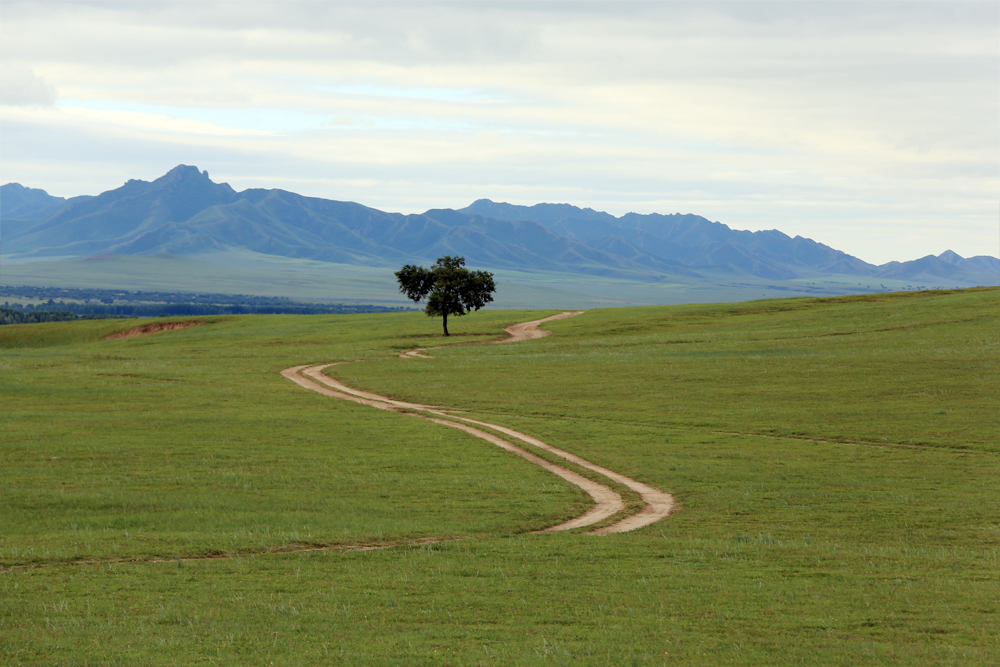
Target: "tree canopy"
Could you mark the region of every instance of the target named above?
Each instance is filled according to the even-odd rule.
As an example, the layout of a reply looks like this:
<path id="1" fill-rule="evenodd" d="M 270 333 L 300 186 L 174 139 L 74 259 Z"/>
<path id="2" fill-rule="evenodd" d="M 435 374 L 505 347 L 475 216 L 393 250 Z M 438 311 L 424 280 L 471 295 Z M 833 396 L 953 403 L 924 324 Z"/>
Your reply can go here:
<path id="1" fill-rule="evenodd" d="M 443 316 L 444 335 L 449 336 L 447 321 L 449 315 L 461 316 L 473 310 L 478 310 L 494 299 L 492 295 L 496 290 L 493 274 L 485 271 L 472 271 L 465 268 L 465 258 L 446 256 L 438 259 L 436 263 L 428 269 L 414 265 L 407 265 L 395 274 L 402 293 L 415 302 L 428 298 L 425 312 L 430 316 Z"/>

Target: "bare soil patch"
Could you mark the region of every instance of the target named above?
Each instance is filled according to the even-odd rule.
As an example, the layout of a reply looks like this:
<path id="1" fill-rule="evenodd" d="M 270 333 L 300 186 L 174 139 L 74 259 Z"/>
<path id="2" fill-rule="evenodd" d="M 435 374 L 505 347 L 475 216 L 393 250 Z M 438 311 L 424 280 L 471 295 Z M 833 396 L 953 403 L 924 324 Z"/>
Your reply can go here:
<path id="1" fill-rule="evenodd" d="M 136 327 L 107 336 L 102 340 L 111 340 L 136 337 L 164 331 L 181 329 L 204 324 L 200 321 L 187 321 L 185 322 L 162 322 Z"/>
<path id="2" fill-rule="evenodd" d="M 585 311 L 567 311 L 559 314 L 537 320 L 516 324 L 505 328 L 505 330 L 510 336 L 510 338 L 498 340 L 497 343 L 510 343 L 545 337 L 551 334 L 551 331 L 540 329 L 539 325 L 546 322 L 563 319 L 581 314 Z"/>

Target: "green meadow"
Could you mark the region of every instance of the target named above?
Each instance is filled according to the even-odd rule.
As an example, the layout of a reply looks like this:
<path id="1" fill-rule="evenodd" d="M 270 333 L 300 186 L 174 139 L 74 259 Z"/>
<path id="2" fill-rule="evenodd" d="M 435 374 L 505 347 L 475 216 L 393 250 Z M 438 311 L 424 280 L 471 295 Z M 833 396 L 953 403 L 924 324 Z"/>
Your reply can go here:
<path id="1" fill-rule="evenodd" d="M 102 340 L 137 321 L 107 320 L 0 327 L 0 662 L 12 665 L 563 665 L 968 665 L 1000 661 L 1000 288 L 601 310 L 546 324 L 553 336 L 512 345 L 472 344 L 503 337 L 502 327 L 558 311 L 485 311 L 454 320 L 450 340 L 440 337 L 440 321 L 420 314 L 201 317 L 202 325 L 130 339 Z M 528 534 L 583 512 L 590 503 L 584 493 L 524 461 L 454 429 L 305 391 L 278 374 L 289 366 L 340 361 L 327 372 L 350 385 L 403 399 L 446 406 L 524 432 L 675 495 L 679 510 L 659 523 L 623 535 Z M 400 350 L 444 344 L 430 359 L 399 359 Z"/>
<path id="2" fill-rule="evenodd" d="M 400 293 L 391 272 L 397 267 L 372 267 L 281 257 L 234 250 L 225 252 L 187 257 L 171 255 L 99 255 L 88 257 L 25 261 L 2 255 L 4 284 L 120 290 L 124 284 L 129 290 L 272 296 L 315 302 L 376 303 L 385 305 L 413 307 Z M 567 309 L 577 309 L 698 303 L 708 301 L 740 301 L 776 296 L 818 296 L 913 289 L 913 281 L 890 279 L 868 280 L 857 276 L 828 274 L 822 277 L 778 281 L 708 272 L 701 278 L 677 278 L 675 282 L 664 283 L 661 276 L 650 275 L 650 280 L 555 272 L 529 272 L 499 269 L 494 273 L 501 297 L 487 309 L 538 309 L 556 306 Z M 3 299 L 17 301 L 16 296 Z"/>

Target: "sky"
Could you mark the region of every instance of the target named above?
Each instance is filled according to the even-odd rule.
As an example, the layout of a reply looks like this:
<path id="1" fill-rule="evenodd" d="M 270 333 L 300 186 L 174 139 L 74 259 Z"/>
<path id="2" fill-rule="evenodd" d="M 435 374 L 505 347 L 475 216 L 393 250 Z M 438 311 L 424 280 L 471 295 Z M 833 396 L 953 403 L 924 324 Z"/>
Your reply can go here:
<path id="1" fill-rule="evenodd" d="M 810 238 L 877 264 L 953 250 L 963 256 L 1000 254 L 1000 4 L 993 2 L 541 2 L 83 2 L 0 0 L 0 183 L 15 182 L 65 197 L 112 190 L 131 178 L 153 180 L 179 164 L 195 165 L 236 188 L 278 188 L 405 213 L 466 206 L 480 197 L 520 204 L 568 203 L 614 213 L 694 213 L 741 230 L 775 229 Z"/>

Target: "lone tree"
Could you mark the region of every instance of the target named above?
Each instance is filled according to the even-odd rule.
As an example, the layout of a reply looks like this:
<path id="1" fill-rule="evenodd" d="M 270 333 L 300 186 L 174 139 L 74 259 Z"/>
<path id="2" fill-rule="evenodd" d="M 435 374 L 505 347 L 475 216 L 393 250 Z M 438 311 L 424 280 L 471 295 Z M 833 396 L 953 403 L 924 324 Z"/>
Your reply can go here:
<path id="1" fill-rule="evenodd" d="M 428 298 L 425 312 L 430 316 L 443 316 L 444 335 L 449 336 L 447 324 L 449 315 L 461 316 L 473 310 L 478 310 L 493 300 L 492 294 L 496 291 L 493 274 L 485 271 L 471 271 L 465 268 L 465 258 L 446 256 L 441 258 L 429 269 L 408 264 L 395 274 L 402 293 L 415 302 Z"/>

